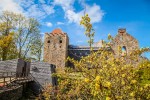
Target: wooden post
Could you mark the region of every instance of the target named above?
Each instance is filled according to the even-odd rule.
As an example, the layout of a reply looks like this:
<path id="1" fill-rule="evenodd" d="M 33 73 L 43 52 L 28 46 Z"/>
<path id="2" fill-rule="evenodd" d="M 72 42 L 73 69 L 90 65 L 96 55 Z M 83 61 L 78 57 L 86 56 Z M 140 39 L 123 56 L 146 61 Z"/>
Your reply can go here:
<path id="1" fill-rule="evenodd" d="M 5 84 L 5 76 L 4 78 L 4 86 Z"/>
<path id="2" fill-rule="evenodd" d="M 11 81 L 11 75 L 10 77 L 10 83 Z"/>
<path id="3" fill-rule="evenodd" d="M 2 72 L 2 78 L 4 76 L 4 72 Z"/>

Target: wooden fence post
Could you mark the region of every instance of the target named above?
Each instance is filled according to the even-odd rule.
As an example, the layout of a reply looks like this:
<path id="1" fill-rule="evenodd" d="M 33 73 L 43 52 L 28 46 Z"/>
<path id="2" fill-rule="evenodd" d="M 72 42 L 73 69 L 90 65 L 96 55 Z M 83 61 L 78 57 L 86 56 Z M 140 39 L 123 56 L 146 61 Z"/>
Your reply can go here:
<path id="1" fill-rule="evenodd" d="M 5 84 L 5 76 L 4 78 L 4 86 Z"/>

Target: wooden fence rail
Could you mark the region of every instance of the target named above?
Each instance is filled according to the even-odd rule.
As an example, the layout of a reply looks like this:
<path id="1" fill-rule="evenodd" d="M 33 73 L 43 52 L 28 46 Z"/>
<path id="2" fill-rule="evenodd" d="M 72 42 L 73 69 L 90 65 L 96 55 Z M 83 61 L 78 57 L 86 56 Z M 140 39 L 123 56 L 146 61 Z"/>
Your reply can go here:
<path id="1" fill-rule="evenodd" d="M 23 78 L 27 78 L 29 76 L 23 73 L 9 72 L 0 72 L 0 86 L 4 86 L 15 80 L 18 80 Z"/>

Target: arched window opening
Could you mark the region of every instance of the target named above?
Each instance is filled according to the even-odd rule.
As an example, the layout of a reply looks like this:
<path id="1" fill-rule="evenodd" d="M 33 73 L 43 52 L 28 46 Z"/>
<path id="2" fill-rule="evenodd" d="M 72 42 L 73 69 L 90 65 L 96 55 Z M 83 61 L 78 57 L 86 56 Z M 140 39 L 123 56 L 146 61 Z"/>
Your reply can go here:
<path id="1" fill-rule="evenodd" d="M 50 43 L 50 40 L 48 40 L 47 43 Z"/>
<path id="2" fill-rule="evenodd" d="M 126 47 L 124 45 L 122 48 L 123 53 L 125 50 L 126 52 Z"/>
<path id="3" fill-rule="evenodd" d="M 126 46 L 123 46 L 122 49 L 122 54 L 124 57 L 127 53 L 127 51 Z"/>
<path id="4" fill-rule="evenodd" d="M 62 43 L 62 40 L 59 40 L 59 43 Z"/>

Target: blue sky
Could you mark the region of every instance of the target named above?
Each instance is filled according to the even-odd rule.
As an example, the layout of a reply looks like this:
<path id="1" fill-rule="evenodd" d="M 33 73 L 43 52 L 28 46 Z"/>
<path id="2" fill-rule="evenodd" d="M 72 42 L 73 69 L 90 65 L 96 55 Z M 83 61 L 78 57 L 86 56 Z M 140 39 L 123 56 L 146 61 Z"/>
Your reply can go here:
<path id="1" fill-rule="evenodd" d="M 41 34 L 45 35 L 43 34 L 46 32 L 50 32 L 54 29 L 57 28 L 61 28 L 64 32 L 68 33 L 70 40 L 70 44 L 79 45 L 87 45 L 87 39 L 83 33 L 84 33 L 84 29 L 79 24 L 80 19 L 81 17 L 84 13 L 85 12 L 89 14 L 92 20 L 93 26 L 96 32 L 95 35 L 95 42 L 96 42 L 102 39 L 107 39 L 108 32 L 109 33 L 114 37 L 117 33 L 118 28 L 126 28 L 127 32 L 137 39 L 139 42 L 140 47 L 150 47 L 150 0 L 0 0 L 0 12 L 3 10 L 8 10 L 13 11 L 17 13 L 21 13 L 25 15 L 26 16 L 33 17 L 37 19 L 38 19 L 41 24 Z M 146 56 L 150 57 L 150 54 L 146 54 Z"/>

